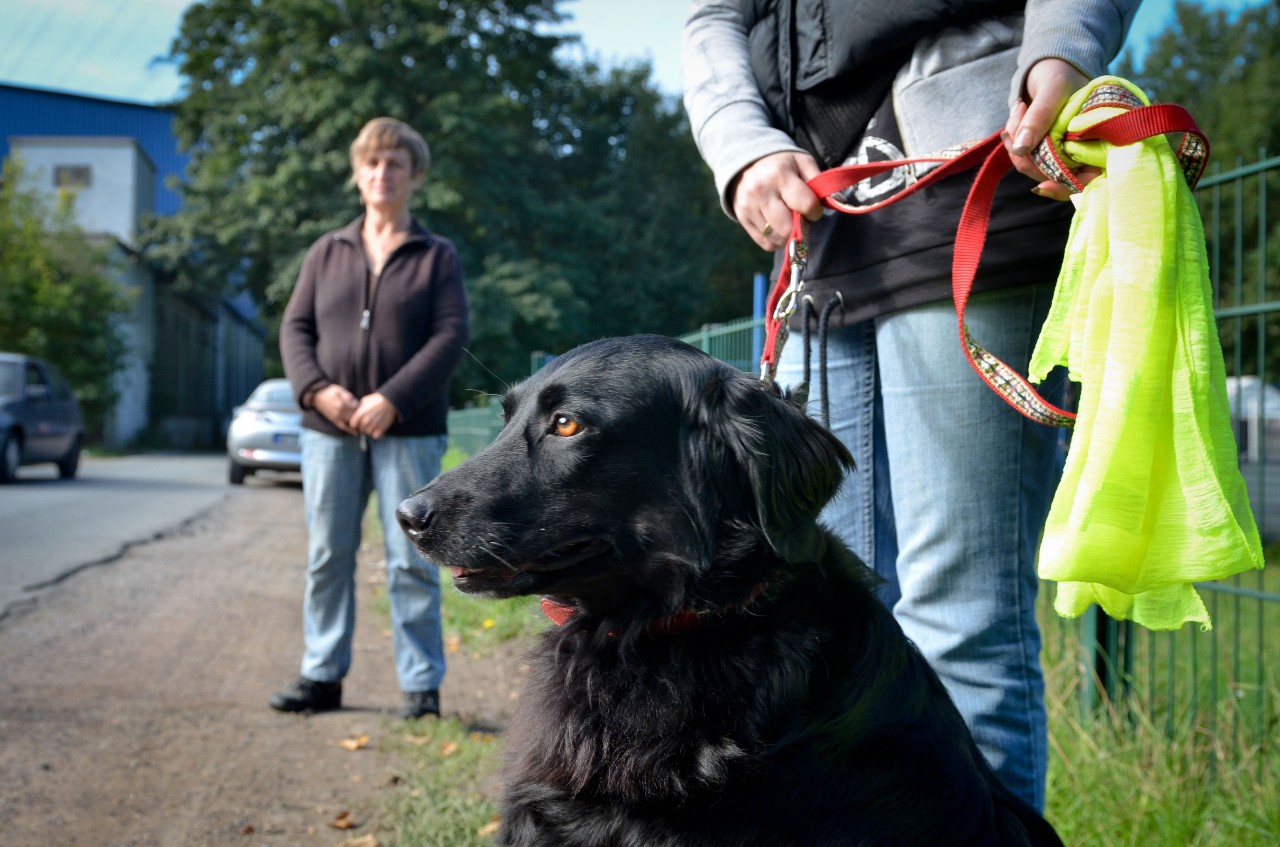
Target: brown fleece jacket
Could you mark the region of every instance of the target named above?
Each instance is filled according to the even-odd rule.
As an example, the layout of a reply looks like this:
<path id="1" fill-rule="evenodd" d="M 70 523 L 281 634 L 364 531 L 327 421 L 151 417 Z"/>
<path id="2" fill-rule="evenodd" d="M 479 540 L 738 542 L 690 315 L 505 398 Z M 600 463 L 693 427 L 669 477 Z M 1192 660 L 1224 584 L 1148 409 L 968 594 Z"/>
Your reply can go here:
<path id="1" fill-rule="evenodd" d="M 331 422 L 303 402 L 311 393 L 335 382 L 359 397 L 379 391 L 394 405 L 400 417 L 387 434 L 391 436 L 418 436 L 446 434 L 449 381 L 469 339 L 469 311 L 460 263 L 452 242 L 430 233 L 415 220 L 409 238 L 389 256 L 375 287 L 370 287 L 370 268 L 360 236 L 363 217 L 322 237 L 308 250 L 280 329 L 281 354 L 286 374 L 304 411 L 303 425 L 325 433 L 342 434 Z"/>

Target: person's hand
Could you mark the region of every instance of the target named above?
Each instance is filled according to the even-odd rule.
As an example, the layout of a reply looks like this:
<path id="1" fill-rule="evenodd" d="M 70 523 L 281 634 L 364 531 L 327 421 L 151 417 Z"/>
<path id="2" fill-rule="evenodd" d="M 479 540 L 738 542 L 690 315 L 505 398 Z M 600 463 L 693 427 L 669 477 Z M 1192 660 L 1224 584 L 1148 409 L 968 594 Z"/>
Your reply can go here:
<path id="1" fill-rule="evenodd" d="M 1031 100 L 1030 105 L 1020 100 L 1011 111 L 1002 138 L 1015 168 L 1021 173 L 1038 183 L 1033 190 L 1039 195 L 1059 200 L 1067 200 L 1071 193 L 1068 188 L 1051 179 L 1038 168 L 1030 155 L 1043 139 L 1066 102 L 1073 93 L 1088 83 L 1088 79 L 1070 63 L 1056 58 L 1046 58 L 1036 63 L 1027 74 L 1026 88 Z M 1086 184 L 1102 172 L 1097 168 L 1086 166 L 1076 170 L 1077 177 Z"/>
<path id="2" fill-rule="evenodd" d="M 352 393 L 340 385 L 333 383 L 316 392 L 311 399 L 311 406 L 345 433 L 353 435 L 358 433 L 350 424 L 350 419 L 358 407 L 358 402 Z"/>
<path id="3" fill-rule="evenodd" d="M 372 393 L 361 398 L 357 407 L 350 419 L 350 426 L 357 432 L 375 439 L 381 438 L 398 419 L 398 412 L 392 403 L 379 393 Z"/>
<path id="4" fill-rule="evenodd" d="M 739 174 L 731 191 L 732 210 L 739 223 L 758 245 L 765 250 L 774 251 L 786 244 L 791 231 L 793 209 L 812 221 L 821 217 L 822 207 L 818 197 L 807 185 L 807 180 L 821 173 L 817 161 L 807 154 L 785 151 L 766 156 L 752 163 Z"/>

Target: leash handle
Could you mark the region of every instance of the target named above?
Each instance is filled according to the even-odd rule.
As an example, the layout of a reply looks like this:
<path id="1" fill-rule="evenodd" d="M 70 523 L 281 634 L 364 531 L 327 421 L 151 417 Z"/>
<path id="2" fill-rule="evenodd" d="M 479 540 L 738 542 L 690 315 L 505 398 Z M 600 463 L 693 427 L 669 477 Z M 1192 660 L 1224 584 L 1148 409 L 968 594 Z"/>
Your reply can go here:
<path id="1" fill-rule="evenodd" d="M 946 150 L 934 156 L 841 166 L 824 171 L 807 182 L 825 206 L 849 214 L 866 214 L 895 202 L 939 180 L 981 165 L 958 222 L 952 269 L 952 287 L 960 341 L 967 361 L 982 380 L 1011 407 L 1031 420 L 1051 426 L 1071 427 L 1077 416 L 1046 401 L 1022 374 L 986 350 L 972 335 L 965 321 L 965 312 L 983 252 L 995 189 L 1012 164 L 998 131 L 983 140 Z M 1100 85 L 1088 98 L 1079 113 L 1105 107 L 1127 110 L 1081 131 L 1067 133 L 1061 141 L 1101 140 L 1121 147 L 1161 134 L 1181 133 L 1182 139 L 1175 151 L 1187 183 L 1193 188 L 1207 167 L 1209 142 L 1185 108 L 1171 104 L 1145 105 L 1123 85 Z M 804 282 L 799 278 L 805 264 L 794 260 L 783 269 L 770 297 L 766 319 L 766 345 L 761 361 L 762 379 L 769 383 L 775 377 L 777 360 L 787 336 L 787 323 Z M 864 180 L 904 166 L 938 162 L 938 166 L 902 190 L 874 204 L 854 207 L 840 202 L 832 196 Z M 1058 141 L 1047 136 L 1032 154 L 1038 166 L 1046 174 L 1077 193 L 1085 188 L 1071 169 Z M 793 212 L 793 230 L 787 246 L 791 256 L 807 246 L 799 212 Z"/>
<path id="2" fill-rule="evenodd" d="M 865 214 L 897 201 L 945 177 L 974 167 L 993 146 L 1001 144 L 998 132 L 983 141 L 948 149 L 934 156 L 841 166 L 824 171 L 807 182 L 827 207 L 850 214 Z M 765 320 L 765 343 L 761 358 L 761 379 L 767 384 L 774 380 L 779 357 L 789 334 L 788 323 L 803 290 L 803 271 L 807 262 L 807 224 L 799 212 L 792 211 L 792 230 L 787 244 L 788 258 L 783 264 L 766 305 Z M 831 196 L 864 180 L 904 166 L 934 163 L 940 165 L 897 193 L 875 204 L 855 207 L 840 202 Z"/>

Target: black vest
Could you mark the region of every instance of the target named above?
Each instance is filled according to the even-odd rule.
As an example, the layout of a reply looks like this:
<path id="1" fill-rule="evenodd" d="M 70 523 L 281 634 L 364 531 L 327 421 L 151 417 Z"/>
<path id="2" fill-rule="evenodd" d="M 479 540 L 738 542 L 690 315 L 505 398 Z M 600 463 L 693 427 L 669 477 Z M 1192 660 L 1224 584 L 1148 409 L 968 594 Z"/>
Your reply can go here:
<path id="1" fill-rule="evenodd" d="M 783 0 L 742 0 L 742 10 L 748 30 L 751 65 L 775 126 L 786 131 L 817 158 L 825 168 L 841 163 L 886 95 L 899 68 L 908 60 L 916 41 L 946 28 L 1002 14 L 1023 11 L 1024 0 Z"/>

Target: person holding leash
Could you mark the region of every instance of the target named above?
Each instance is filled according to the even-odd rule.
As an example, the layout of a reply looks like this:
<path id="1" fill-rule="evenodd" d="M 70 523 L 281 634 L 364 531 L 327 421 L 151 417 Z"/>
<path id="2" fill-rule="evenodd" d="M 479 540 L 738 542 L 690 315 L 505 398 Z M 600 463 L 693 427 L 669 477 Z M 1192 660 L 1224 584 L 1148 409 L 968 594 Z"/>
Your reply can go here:
<path id="1" fill-rule="evenodd" d="M 382 116 L 367 123 L 350 147 L 350 161 L 365 213 L 347 226 L 322 236 L 308 251 L 281 325 L 281 352 L 285 370 L 304 413 L 301 439 L 303 487 L 309 534 L 307 579 L 303 616 L 305 649 L 298 680 L 269 699 L 273 709 L 289 712 L 335 709 L 341 706 L 342 683 L 351 663 L 355 613 L 355 575 L 362 520 L 370 493 L 376 490 L 384 538 L 395 664 L 404 699 L 397 714 L 408 719 L 439 714 L 439 687 L 445 672 L 437 569 L 422 558 L 398 525 L 394 512 L 400 501 L 438 475 L 447 440 L 448 385 L 469 336 L 469 310 L 459 258 L 453 244 L 423 227 L 411 214 L 410 202 L 423 183 L 429 162 L 428 146 L 417 132 L 398 120 Z"/>
<path id="2" fill-rule="evenodd" d="M 840 164 L 923 156 L 985 137 L 1002 128 L 1015 169 L 997 188 L 984 255 L 965 318 L 976 339 L 1023 373 L 1052 296 L 1071 216 L 1066 189 L 1045 177 L 1030 156 L 1070 94 L 1103 72 L 1122 45 L 1139 0 L 974 0 L 963 4 L 933 0 L 888 4 L 852 0 L 694 0 L 684 31 L 684 100 L 699 151 L 711 169 L 724 208 L 762 249 L 776 251 L 788 242 L 794 210 L 811 222 L 805 290 L 824 323 L 827 397 L 816 384 L 812 399 L 829 403 L 830 426 L 855 456 L 856 470 L 823 517 L 885 580 L 881 593 L 905 631 L 935 667 L 1002 782 L 1033 807 L 1043 811 L 1047 757 L 1047 723 L 1037 621 L 1035 552 L 1059 472 L 1058 432 L 1014 413 L 974 374 L 961 351 L 951 293 L 951 263 L 956 227 L 971 181 L 953 176 L 870 214 L 826 213 L 806 180 Z M 871 205 L 912 183 L 923 171 L 904 166 L 851 188 L 845 203 Z M 798 339 L 783 349 L 778 381 L 800 383 L 805 350 Z M 1050 400 L 1062 394 L 1062 382 L 1041 392 Z"/>

